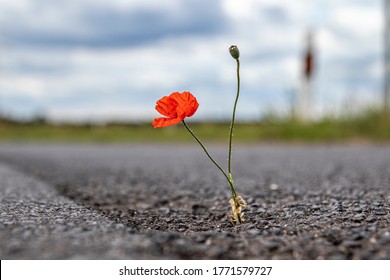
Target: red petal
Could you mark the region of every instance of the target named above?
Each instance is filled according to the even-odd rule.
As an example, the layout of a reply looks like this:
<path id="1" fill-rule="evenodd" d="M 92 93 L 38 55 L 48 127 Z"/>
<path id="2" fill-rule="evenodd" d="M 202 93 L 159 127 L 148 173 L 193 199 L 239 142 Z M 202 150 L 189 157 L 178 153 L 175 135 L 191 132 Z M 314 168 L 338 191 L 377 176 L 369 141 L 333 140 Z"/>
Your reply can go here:
<path id="1" fill-rule="evenodd" d="M 174 99 L 168 96 L 164 96 L 164 97 L 157 101 L 156 107 L 155 108 L 158 112 L 167 117 L 176 117 L 177 113 L 176 112 L 176 107 L 178 106 L 178 102 Z"/>
<path id="2" fill-rule="evenodd" d="M 176 109 L 177 113 L 177 115 L 183 118 L 192 116 L 196 111 L 199 105 L 195 97 L 189 92 L 177 93 L 179 92 L 175 92 L 170 95 L 170 97 L 178 102 L 178 105 Z"/>
<path id="3" fill-rule="evenodd" d="M 155 118 L 152 124 L 154 128 L 161 128 L 173 125 L 178 123 L 184 119 L 177 117 L 179 118 Z"/>

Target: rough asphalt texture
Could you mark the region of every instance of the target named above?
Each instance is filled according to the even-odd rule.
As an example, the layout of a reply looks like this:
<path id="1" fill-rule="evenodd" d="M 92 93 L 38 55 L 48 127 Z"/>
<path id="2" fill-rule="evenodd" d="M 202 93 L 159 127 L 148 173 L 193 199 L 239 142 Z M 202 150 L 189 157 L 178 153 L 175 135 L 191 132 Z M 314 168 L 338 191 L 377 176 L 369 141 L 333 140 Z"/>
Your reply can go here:
<path id="1" fill-rule="evenodd" d="M 233 152 L 233 169 L 237 190 L 249 203 L 245 213 L 247 223 L 233 227 L 227 217 L 229 210 L 229 188 L 224 178 L 196 145 L 177 146 L 47 145 L 4 145 L 0 146 L 0 259 L 390 259 L 390 147 L 340 147 L 236 146 Z M 222 165 L 226 163 L 226 147 L 212 146 L 210 151 Z"/>

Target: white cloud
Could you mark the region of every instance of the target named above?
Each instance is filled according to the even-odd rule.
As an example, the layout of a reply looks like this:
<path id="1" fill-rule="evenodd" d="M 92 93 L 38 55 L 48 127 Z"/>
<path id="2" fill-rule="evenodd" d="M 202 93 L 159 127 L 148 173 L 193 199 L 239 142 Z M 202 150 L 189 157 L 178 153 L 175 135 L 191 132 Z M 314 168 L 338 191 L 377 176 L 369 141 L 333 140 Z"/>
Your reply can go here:
<path id="1" fill-rule="evenodd" d="M 331 19 L 334 25 L 353 36 L 354 35 L 360 37 L 370 37 L 373 33 L 377 33 L 380 29 L 382 23 L 382 19 L 379 15 L 377 10 L 369 9 L 362 7 L 344 7 L 336 10 Z"/>
<path id="2" fill-rule="evenodd" d="M 2 97 L 6 98 L 11 95 L 14 96 L 29 96 L 35 98 L 39 98 L 43 97 L 46 90 L 45 81 L 37 77 L 26 75 L 25 76 L 19 75 L 14 75 L 12 76 L 2 76 L 0 80 L 0 88 L 2 92 Z"/>

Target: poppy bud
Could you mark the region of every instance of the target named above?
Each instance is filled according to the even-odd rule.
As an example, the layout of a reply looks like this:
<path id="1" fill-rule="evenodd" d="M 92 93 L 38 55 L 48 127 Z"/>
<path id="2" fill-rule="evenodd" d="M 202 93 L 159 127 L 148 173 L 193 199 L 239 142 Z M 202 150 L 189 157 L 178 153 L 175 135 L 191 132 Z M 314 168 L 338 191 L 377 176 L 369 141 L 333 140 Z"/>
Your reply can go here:
<path id="1" fill-rule="evenodd" d="M 229 51 L 231 55 L 234 59 L 238 59 L 240 54 L 239 51 L 239 50 L 236 45 L 232 45 L 231 47 L 230 45 Z"/>

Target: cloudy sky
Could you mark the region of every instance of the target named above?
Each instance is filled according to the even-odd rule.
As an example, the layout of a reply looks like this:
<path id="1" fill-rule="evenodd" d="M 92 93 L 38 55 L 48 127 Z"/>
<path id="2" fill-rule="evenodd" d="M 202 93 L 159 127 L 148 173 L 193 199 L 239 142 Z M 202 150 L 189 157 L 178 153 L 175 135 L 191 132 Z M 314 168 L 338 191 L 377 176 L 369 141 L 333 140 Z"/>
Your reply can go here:
<path id="1" fill-rule="evenodd" d="M 22 118 L 43 114 L 57 121 L 148 120 L 159 115 L 153 110 L 156 100 L 175 91 L 191 91 L 198 99 L 200 106 L 193 119 L 223 119 L 230 115 L 235 93 L 235 62 L 228 53 L 229 46 L 236 43 L 241 51 L 242 89 L 238 111 L 238 119 L 257 119 L 269 111 L 285 112 L 293 100 L 293 94 L 300 86 L 301 60 L 308 30 L 313 30 L 316 55 L 316 69 L 314 85 L 313 109 L 314 113 L 338 111 L 346 106 L 379 102 L 382 83 L 382 41 L 383 23 L 382 0 L 242 0 L 109 0 L 0 0 L 0 113 Z"/>

